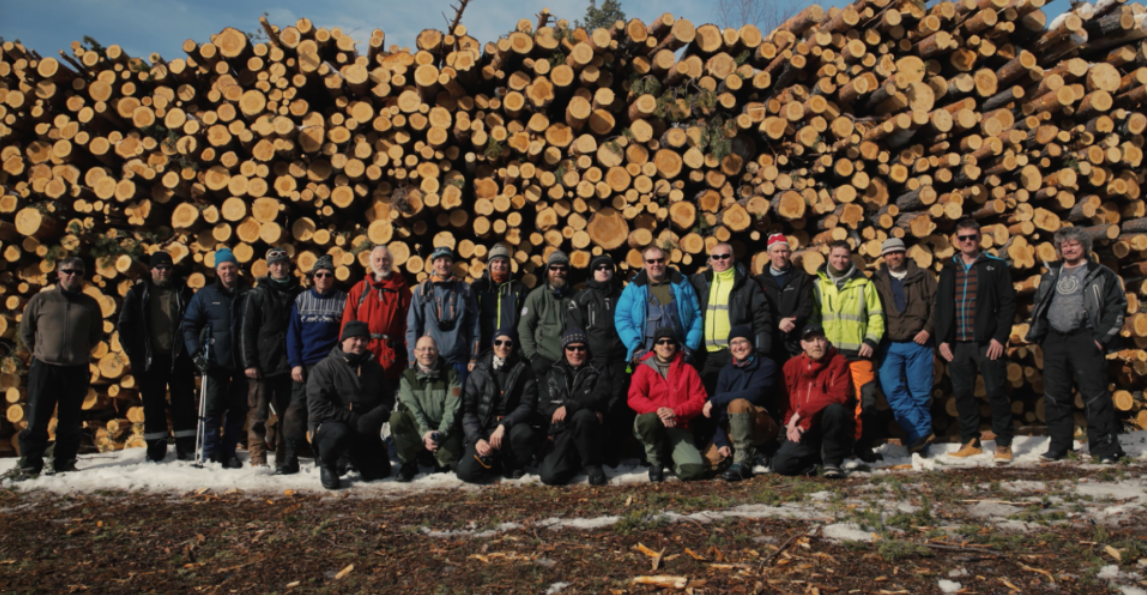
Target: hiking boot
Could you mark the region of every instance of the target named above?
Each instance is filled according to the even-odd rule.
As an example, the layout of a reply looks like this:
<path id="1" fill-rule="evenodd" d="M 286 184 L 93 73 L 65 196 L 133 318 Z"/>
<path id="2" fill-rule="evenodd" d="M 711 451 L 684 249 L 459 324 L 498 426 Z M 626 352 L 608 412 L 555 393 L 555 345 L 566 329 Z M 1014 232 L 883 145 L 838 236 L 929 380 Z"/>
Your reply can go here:
<path id="1" fill-rule="evenodd" d="M 514 480 L 519 479 L 525 475 L 524 469 L 519 467 L 508 467 L 503 469 L 502 476 L 505 479 L 509 479 Z"/>
<path id="2" fill-rule="evenodd" d="M 845 477 L 845 473 L 839 465 L 833 464 L 824 464 L 822 471 L 823 477 L 830 479 L 840 479 Z"/>
<path id="3" fill-rule="evenodd" d="M 734 463 L 719 476 L 726 482 L 738 482 L 744 480 L 751 479 L 753 475 L 752 467 L 748 464 Z"/>
<path id="4" fill-rule="evenodd" d="M 1056 462 L 1067 458 L 1069 451 L 1055 451 L 1049 450 L 1040 455 L 1041 462 Z"/>
<path id="5" fill-rule="evenodd" d="M 1011 446 L 997 446 L 995 451 L 994 462 L 996 464 L 1003 465 L 1010 464 L 1013 459 Z"/>
<path id="6" fill-rule="evenodd" d="M 56 460 L 53 461 L 53 469 L 56 474 L 68 473 L 77 471 L 76 462 L 74 459 L 60 461 Z"/>
<path id="7" fill-rule="evenodd" d="M 214 462 L 220 463 L 223 469 L 238 469 L 242 468 L 242 464 L 238 457 L 234 455 L 227 456 L 216 454 L 211 457 L 211 461 Z"/>
<path id="8" fill-rule="evenodd" d="M 158 439 L 147 441 L 146 452 L 146 457 L 149 461 L 158 463 L 164 461 L 167 451 L 167 443 L 166 439 Z"/>
<path id="9" fill-rule="evenodd" d="M 410 461 L 402 464 L 397 477 L 398 481 L 405 483 L 411 482 L 419 472 L 417 461 Z"/>
<path id="10" fill-rule="evenodd" d="M 965 444 L 956 452 L 949 455 L 956 458 L 966 458 L 972 456 L 979 455 L 983 453 L 982 447 L 977 440 L 973 440 Z"/>
<path id="11" fill-rule="evenodd" d="M 1098 462 L 1102 465 L 1113 465 L 1118 464 L 1120 460 L 1124 456 L 1124 453 L 1116 453 L 1118 454 L 1107 455 L 1099 457 Z"/>
<path id="12" fill-rule="evenodd" d="M 335 490 L 340 488 L 340 480 L 335 467 L 330 466 L 323 464 L 320 468 L 320 479 L 323 487 L 329 490 Z"/>
<path id="13" fill-rule="evenodd" d="M 594 486 L 598 486 L 606 484 L 608 480 L 601 466 L 599 465 L 592 465 L 584 467 L 584 470 L 588 477 L 588 484 Z"/>
<path id="14" fill-rule="evenodd" d="M 651 465 L 648 472 L 649 481 L 652 483 L 660 483 L 664 481 L 664 471 L 660 465 Z"/>
<path id="15" fill-rule="evenodd" d="M 277 466 L 276 471 L 276 475 L 286 475 L 297 474 L 300 470 L 297 452 L 299 445 L 297 440 L 286 440 L 282 458 L 276 457 Z"/>
<path id="16" fill-rule="evenodd" d="M 935 440 L 935 434 L 929 434 L 928 436 L 922 437 L 911 443 L 908 448 L 908 453 L 922 453 L 928 449 L 929 445 Z"/>
<path id="17" fill-rule="evenodd" d="M 448 473 L 453 471 L 452 467 L 449 464 L 445 465 L 435 464 L 434 473 L 438 474 L 439 473 Z"/>
<path id="18" fill-rule="evenodd" d="M 881 454 L 874 452 L 870 445 L 866 445 L 857 444 L 854 449 L 854 456 L 866 463 L 874 463 L 878 461 L 883 461 L 883 457 Z"/>
<path id="19" fill-rule="evenodd" d="M 194 459 L 195 451 L 195 439 L 191 438 L 189 439 L 177 438 L 175 443 L 177 460 L 182 461 L 190 461 Z"/>

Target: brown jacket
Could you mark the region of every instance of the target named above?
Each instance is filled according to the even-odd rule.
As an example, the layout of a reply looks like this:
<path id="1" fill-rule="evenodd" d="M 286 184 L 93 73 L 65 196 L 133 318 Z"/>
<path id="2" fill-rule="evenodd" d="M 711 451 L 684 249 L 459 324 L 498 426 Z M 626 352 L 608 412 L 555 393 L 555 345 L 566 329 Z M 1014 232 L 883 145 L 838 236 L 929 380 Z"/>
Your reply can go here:
<path id="1" fill-rule="evenodd" d="M 100 341 L 103 331 L 102 311 L 97 301 L 90 296 L 79 292 L 72 294 L 62 292 L 58 286 L 33 296 L 26 306 L 20 322 L 19 335 L 25 346 L 32 351 L 33 357 L 47 364 L 62 366 L 88 365 L 89 351 Z"/>
<path id="2" fill-rule="evenodd" d="M 882 266 L 872 278 L 882 302 L 887 327 L 886 338 L 896 342 L 910 341 L 922 330 L 928 331 L 930 335 L 934 335 L 934 307 L 937 288 L 937 282 L 931 272 L 920 269 L 913 260 L 907 259 L 907 275 L 904 281 L 904 288 L 907 305 L 905 311 L 899 313 L 896 307 L 891 285 L 891 278 L 886 265 Z"/>

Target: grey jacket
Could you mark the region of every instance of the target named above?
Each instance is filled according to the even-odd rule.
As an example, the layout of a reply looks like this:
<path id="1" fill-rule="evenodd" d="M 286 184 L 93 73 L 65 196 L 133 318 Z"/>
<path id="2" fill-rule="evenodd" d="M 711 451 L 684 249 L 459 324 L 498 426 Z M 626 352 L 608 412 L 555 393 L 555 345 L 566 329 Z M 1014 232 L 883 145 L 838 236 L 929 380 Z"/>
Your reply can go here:
<path id="1" fill-rule="evenodd" d="M 1110 269 L 1093 260 L 1088 261 L 1088 273 L 1084 281 L 1084 307 L 1087 313 L 1087 319 L 1093 327 L 1093 338 L 1109 351 L 1115 348 L 1113 341 L 1118 335 L 1123 325 L 1128 304 L 1120 277 Z M 1047 274 L 1042 276 L 1036 292 L 1029 331 L 1025 339 L 1030 343 L 1040 343 L 1050 330 L 1047 314 L 1063 265 L 1062 261 L 1053 263 L 1045 263 Z"/>
<path id="2" fill-rule="evenodd" d="M 19 332 L 20 341 L 32 352 L 34 358 L 48 364 L 60 366 L 85 365 L 89 363 L 89 351 L 100 341 L 103 332 L 101 308 L 95 299 L 81 292 L 66 293 L 57 286 L 32 297 L 27 304 L 20 321 Z"/>

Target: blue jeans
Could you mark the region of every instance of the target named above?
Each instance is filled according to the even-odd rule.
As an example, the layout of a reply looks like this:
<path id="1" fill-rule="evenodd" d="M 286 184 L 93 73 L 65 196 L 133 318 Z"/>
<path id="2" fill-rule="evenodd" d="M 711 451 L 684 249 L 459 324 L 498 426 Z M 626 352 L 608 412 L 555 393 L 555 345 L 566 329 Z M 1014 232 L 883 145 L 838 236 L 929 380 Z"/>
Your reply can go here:
<path id="1" fill-rule="evenodd" d="M 468 363 L 464 363 L 460 364 L 452 364 L 455 369 L 459 374 L 462 387 L 465 387 L 467 378 L 469 374 L 468 367 Z"/>
<path id="2" fill-rule="evenodd" d="M 909 444 L 932 433 L 932 419 L 930 411 L 931 389 L 933 385 L 934 368 L 931 341 L 926 345 L 920 345 L 912 341 L 897 342 L 885 341 L 881 349 L 881 363 L 878 371 L 880 384 L 897 421 L 907 434 Z"/>

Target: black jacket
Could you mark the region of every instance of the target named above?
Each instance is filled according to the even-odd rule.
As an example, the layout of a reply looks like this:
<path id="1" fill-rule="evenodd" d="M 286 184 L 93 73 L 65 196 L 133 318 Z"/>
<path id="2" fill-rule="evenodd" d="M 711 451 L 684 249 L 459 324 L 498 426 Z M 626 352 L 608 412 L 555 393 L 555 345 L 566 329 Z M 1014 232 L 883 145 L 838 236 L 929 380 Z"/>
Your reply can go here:
<path id="1" fill-rule="evenodd" d="M 463 428 L 467 446 L 487 437 L 499 425 L 505 426 L 507 431 L 517 424 L 530 422 L 538 402 L 538 384 L 532 369 L 517 352 L 513 352 L 498 372 L 493 369 L 493 354 L 489 353 L 481 357 L 467 378 L 463 398 Z"/>
<path id="2" fill-rule="evenodd" d="M 784 333 L 777 328 L 772 353 L 781 354 L 786 351 L 788 356 L 796 355 L 801 353 L 799 334 L 812 314 L 815 304 L 813 293 L 815 277 L 807 273 L 801 268 L 791 264 L 784 288 L 780 287 L 774 278 L 768 271 L 766 266 L 766 270 L 755 278 L 766 296 L 771 315 L 771 320 L 778 325 L 782 318 L 795 317 L 795 326 L 792 332 Z"/>
<path id="3" fill-rule="evenodd" d="M 729 296 L 728 311 L 730 328 L 749 323 L 755 336 L 754 346 L 757 354 L 766 355 L 772 352 L 773 330 L 773 316 L 766 296 L 759 285 L 752 281 L 743 265 L 737 263 L 734 267 L 734 284 Z M 710 269 L 693 275 L 690 279 L 698 298 L 701 319 L 705 320 L 714 272 Z M 708 329 L 704 329 L 700 351 L 705 352 L 709 338 Z"/>
<path id="4" fill-rule="evenodd" d="M 553 365 L 546 377 L 546 389 L 539 400 L 537 410 L 543 428 L 549 423 L 554 412 L 561 407 L 565 406 L 567 419 L 582 408 L 605 414 L 610 409 L 613 391 L 608 367 L 597 367 L 589 363 L 575 371 L 564 358 Z M 565 422 L 549 428 L 551 433 L 559 431 Z"/>
<path id="5" fill-rule="evenodd" d="M 246 368 L 257 368 L 264 377 L 289 373 L 291 369 L 287 356 L 286 341 L 292 307 L 297 296 L 302 290 L 294 278 L 285 286 L 278 285 L 266 277 L 258 279 L 258 285 L 248 293 L 242 327 L 241 340 L 242 357 Z"/>
<path id="6" fill-rule="evenodd" d="M 184 315 L 182 326 L 184 345 L 189 354 L 196 354 L 201 349 L 204 337 L 200 335 L 206 328 L 210 335 L 212 356 L 211 366 L 234 370 L 245 368 L 239 346 L 246 295 L 251 288 L 241 277 L 237 286 L 230 290 L 225 289 L 220 280 L 198 291 L 191 300 Z"/>
<path id="7" fill-rule="evenodd" d="M 993 339 L 1004 345 L 1008 343 L 1016 310 L 1015 293 L 1007 261 L 984 253 L 974 266 L 977 274 L 976 310 L 973 325 L 974 340 L 978 343 L 986 343 Z M 936 339 L 938 343 L 951 343 L 955 341 L 957 332 L 957 307 L 956 266 L 962 266 L 962 256 L 958 253 L 944 262 L 940 276 L 935 313 Z"/>
<path id="8" fill-rule="evenodd" d="M 339 346 L 335 346 L 327 357 L 314 366 L 308 374 L 306 391 L 310 430 L 314 432 L 324 422 L 343 422 L 362 433 L 379 433 L 382 423 L 388 419 L 394 407 L 394 391 L 390 389 L 383 368 L 369 352 L 357 362 L 352 362 Z"/>
<path id="9" fill-rule="evenodd" d="M 608 283 L 602 284 L 591 279 L 582 290 L 574 296 L 568 311 L 566 328 L 580 328 L 587 333 L 589 349 L 593 364 L 603 367 L 611 362 L 625 361 L 628 350 L 618 335 L 615 324 L 615 312 L 622 289 L 616 277 Z"/>
<path id="10" fill-rule="evenodd" d="M 516 348 L 520 347 L 517 332 L 522 308 L 529 290 L 523 283 L 511 276 L 508 281 L 496 286 L 487 269 L 482 277 L 471 284 L 471 289 L 478 304 L 481 335 L 479 339 L 480 349 L 484 352 L 491 350 L 494 332 L 500 329 L 511 329 Z M 499 309 L 499 298 L 501 302 Z"/>
<path id="11" fill-rule="evenodd" d="M 1092 327 L 1092 337 L 1110 351 L 1116 347 L 1118 342 L 1114 340 L 1118 337 L 1124 323 L 1127 301 L 1122 281 L 1115 272 L 1091 259 L 1088 263 L 1088 271 L 1084 281 L 1084 308 L 1087 313 L 1087 321 Z M 1030 328 L 1026 340 L 1033 343 L 1041 342 L 1051 327 L 1046 315 L 1051 302 L 1063 266 L 1062 262 L 1044 264 L 1048 272 L 1041 277 L 1035 297 Z"/>
<path id="12" fill-rule="evenodd" d="M 118 324 L 119 339 L 123 350 L 130 360 L 132 372 L 139 374 L 150 370 L 153 359 L 151 333 L 148 327 L 148 305 L 152 283 L 148 278 L 137 283 L 130 288 L 122 304 Z M 173 335 L 171 360 L 173 367 L 178 357 L 187 356 L 180 326 L 185 312 L 194 294 L 192 290 L 181 282 L 172 281 L 177 301 L 176 326 L 172 330 Z"/>

